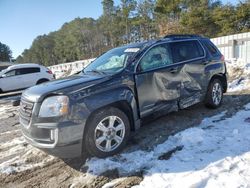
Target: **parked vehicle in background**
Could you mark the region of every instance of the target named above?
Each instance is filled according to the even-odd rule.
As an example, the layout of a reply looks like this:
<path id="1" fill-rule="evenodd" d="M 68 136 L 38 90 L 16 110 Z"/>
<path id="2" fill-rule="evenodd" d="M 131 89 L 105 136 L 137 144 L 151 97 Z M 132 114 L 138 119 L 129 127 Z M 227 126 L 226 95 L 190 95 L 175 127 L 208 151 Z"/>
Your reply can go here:
<path id="1" fill-rule="evenodd" d="M 39 84 L 52 80 L 54 78 L 52 72 L 47 68 L 41 65 L 35 64 L 16 64 L 18 65 L 13 65 L 5 69 L 0 72 L 0 92 L 4 92 L 23 89 Z"/>
<path id="2" fill-rule="evenodd" d="M 104 54 L 88 65 L 80 74 L 63 79 L 54 81 L 27 89 L 22 95 L 20 110 L 20 122 L 24 137 L 33 145 L 57 156 L 66 158 L 79 156 L 84 152 L 89 152 L 92 156 L 105 157 L 118 153 L 125 145 L 131 132 L 139 128 L 141 120 L 147 116 L 153 114 L 161 115 L 186 108 L 200 102 L 211 108 L 218 108 L 222 102 L 223 94 L 227 89 L 227 75 L 224 57 L 208 38 L 192 35 L 171 35 L 159 40 L 137 43 L 115 48 Z"/>

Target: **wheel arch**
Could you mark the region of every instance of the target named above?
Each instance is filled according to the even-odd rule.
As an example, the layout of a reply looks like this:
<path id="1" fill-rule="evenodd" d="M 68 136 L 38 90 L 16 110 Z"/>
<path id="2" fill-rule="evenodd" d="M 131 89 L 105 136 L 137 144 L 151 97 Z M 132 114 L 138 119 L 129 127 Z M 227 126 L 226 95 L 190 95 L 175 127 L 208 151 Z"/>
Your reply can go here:
<path id="1" fill-rule="evenodd" d="M 38 84 L 49 81 L 49 79 L 45 78 L 41 78 L 35 83 Z"/>
<path id="2" fill-rule="evenodd" d="M 138 114 L 138 112 L 137 103 L 133 92 L 130 88 L 126 88 L 124 87 L 122 88 L 118 88 L 104 92 L 100 92 L 90 95 L 86 97 L 82 97 L 78 95 L 74 98 L 75 102 L 79 105 L 83 103 L 85 107 L 84 111 L 88 111 L 85 115 L 86 121 L 85 119 L 83 130 L 83 139 L 86 135 L 86 132 L 87 126 L 91 121 L 96 113 L 106 108 L 112 107 L 120 109 L 120 110 L 126 114 L 129 120 L 130 126 L 130 131 L 132 131 L 137 130 L 140 126 L 140 118 Z M 85 150 L 84 145 L 82 143 L 83 149 L 82 151 Z"/>
<path id="3" fill-rule="evenodd" d="M 107 104 L 98 108 L 91 112 L 86 121 L 86 124 L 88 124 L 91 120 L 93 118 L 94 114 L 98 113 L 100 111 L 104 110 L 104 109 L 112 107 L 117 108 L 126 114 L 129 120 L 130 124 L 130 129 L 131 131 L 135 131 L 136 130 L 134 121 L 134 117 L 132 108 L 128 101 L 124 100 L 119 100 L 121 101 L 116 101 L 109 104 Z"/>
<path id="4" fill-rule="evenodd" d="M 223 92 L 224 94 L 227 90 L 227 85 L 228 87 L 227 83 L 227 79 L 225 74 L 215 74 L 217 75 L 213 75 L 210 80 L 209 85 L 213 80 L 218 79 L 221 81 L 223 88 Z"/>

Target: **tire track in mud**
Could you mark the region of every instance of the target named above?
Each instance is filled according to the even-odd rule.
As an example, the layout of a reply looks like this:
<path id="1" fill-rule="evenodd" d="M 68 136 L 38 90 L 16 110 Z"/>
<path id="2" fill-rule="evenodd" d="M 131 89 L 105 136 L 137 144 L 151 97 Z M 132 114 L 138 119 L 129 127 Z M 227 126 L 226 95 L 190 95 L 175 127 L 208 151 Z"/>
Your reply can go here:
<path id="1" fill-rule="evenodd" d="M 150 151 L 155 145 L 163 143 L 169 136 L 188 128 L 196 126 L 206 117 L 209 117 L 224 111 L 227 111 L 224 118 L 230 117 L 243 108 L 245 104 L 250 102 L 250 91 L 242 91 L 239 93 L 232 93 L 224 95 L 224 101 L 222 105 L 219 109 L 211 110 L 205 108 L 203 104 L 199 104 L 184 110 L 172 113 L 156 119 L 150 117 L 143 122 L 143 125 L 139 131 L 133 134 L 127 146 L 123 152 L 131 152 L 137 150 L 141 150 Z M 116 172 L 107 172 L 100 176 L 96 176 L 80 171 L 80 167 L 85 163 L 85 159 L 62 160 L 57 158 L 53 158 L 42 166 L 36 166 L 27 170 L 10 174 L 0 173 L 0 187 L 71 187 L 101 187 L 105 184 L 120 177 Z M 11 124 L 17 120 L 16 114 L 15 116 L 2 119 L 0 118 L 0 125 L 4 128 L 0 132 L 0 155 L 5 152 L 14 147 L 17 147 L 17 145 L 6 147 L 1 150 L 1 147 L 4 143 L 9 142 L 13 139 L 22 135 L 18 131 L 18 126 L 13 127 Z M 131 174 L 131 177 L 125 177 L 114 183 L 114 187 L 129 187 L 138 184 L 142 181 L 142 174 Z M 41 151 L 38 152 L 29 153 L 30 157 L 29 156 L 25 162 L 28 164 L 35 164 L 40 162 L 45 158 L 49 156 Z M 21 151 L 16 154 L 21 158 L 25 155 Z M 27 146 L 29 151 L 35 149 L 31 146 Z M 6 114 L 12 113 L 14 111 L 10 111 Z"/>

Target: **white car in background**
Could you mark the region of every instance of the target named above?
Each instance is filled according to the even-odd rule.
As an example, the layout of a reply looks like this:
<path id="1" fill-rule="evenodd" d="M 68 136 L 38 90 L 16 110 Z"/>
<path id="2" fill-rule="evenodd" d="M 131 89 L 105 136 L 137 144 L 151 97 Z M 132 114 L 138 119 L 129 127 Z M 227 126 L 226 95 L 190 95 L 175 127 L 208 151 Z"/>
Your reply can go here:
<path id="1" fill-rule="evenodd" d="M 13 90 L 18 90 L 26 88 L 49 81 L 53 79 L 54 79 L 53 73 L 47 68 L 43 66 L 36 64 L 16 64 L 18 65 L 13 65 L 5 69 L 0 72 L 0 92 L 12 91 Z"/>

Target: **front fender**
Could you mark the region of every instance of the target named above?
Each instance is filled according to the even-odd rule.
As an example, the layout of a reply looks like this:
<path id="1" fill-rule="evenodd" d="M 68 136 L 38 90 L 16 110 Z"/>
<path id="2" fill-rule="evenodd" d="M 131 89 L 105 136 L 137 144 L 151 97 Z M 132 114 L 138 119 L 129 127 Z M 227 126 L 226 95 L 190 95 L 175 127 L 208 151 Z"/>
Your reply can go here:
<path id="1" fill-rule="evenodd" d="M 132 112 L 133 121 L 134 125 L 134 128 L 137 129 L 140 127 L 140 119 L 138 113 L 138 109 L 136 100 L 133 91 L 128 87 L 124 86 L 117 88 L 109 89 L 105 91 L 101 91 L 96 93 L 93 93 L 83 98 L 79 98 L 78 100 L 74 100 L 74 105 L 72 105 L 72 113 L 73 119 L 77 119 L 85 124 L 89 116 L 95 111 L 101 108 L 106 107 L 118 102 L 125 101 L 129 106 Z"/>
<path id="2" fill-rule="evenodd" d="M 139 128 L 140 124 L 139 121 L 138 110 L 136 100 L 133 92 L 130 88 L 122 87 L 120 88 L 118 88 L 104 92 L 96 94 L 90 96 L 85 98 L 84 102 L 89 110 L 91 112 L 95 111 L 103 107 L 109 106 L 115 103 L 119 102 L 124 101 L 128 104 L 132 111 L 132 115 L 134 124 L 135 125 L 135 129 Z"/>

